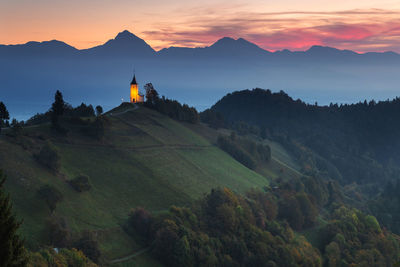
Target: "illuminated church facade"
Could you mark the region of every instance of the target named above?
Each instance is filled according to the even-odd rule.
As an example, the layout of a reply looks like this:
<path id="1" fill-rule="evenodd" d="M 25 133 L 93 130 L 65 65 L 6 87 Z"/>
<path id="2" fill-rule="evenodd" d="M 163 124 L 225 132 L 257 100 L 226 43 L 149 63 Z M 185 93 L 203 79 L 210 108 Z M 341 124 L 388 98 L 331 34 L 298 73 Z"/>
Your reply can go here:
<path id="1" fill-rule="evenodd" d="M 134 74 L 132 81 L 130 85 L 130 101 L 131 103 L 135 103 L 144 102 L 144 96 L 139 93 L 139 91 L 138 84 L 137 84 L 135 75 Z"/>

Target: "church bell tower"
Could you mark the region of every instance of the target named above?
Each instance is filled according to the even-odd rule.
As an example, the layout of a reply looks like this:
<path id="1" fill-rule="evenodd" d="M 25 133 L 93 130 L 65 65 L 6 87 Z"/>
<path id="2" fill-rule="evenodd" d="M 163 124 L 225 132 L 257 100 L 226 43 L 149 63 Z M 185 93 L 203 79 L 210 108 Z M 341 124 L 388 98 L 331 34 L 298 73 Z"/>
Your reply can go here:
<path id="1" fill-rule="evenodd" d="M 130 85 L 130 102 L 132 103 L 143 102 L 143 95 L 140 95 L 139 92 L 138 86 L 135 75 L 134 74 L 132 81 Z"/>

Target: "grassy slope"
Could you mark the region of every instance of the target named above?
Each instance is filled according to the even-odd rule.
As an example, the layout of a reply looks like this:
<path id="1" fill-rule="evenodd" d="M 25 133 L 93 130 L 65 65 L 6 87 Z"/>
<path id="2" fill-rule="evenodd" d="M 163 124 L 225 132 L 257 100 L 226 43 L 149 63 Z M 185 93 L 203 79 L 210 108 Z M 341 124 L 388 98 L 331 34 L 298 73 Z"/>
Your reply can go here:
<path id="1" fill-rule="evenodd" d="M 271 149 L 271 154 L 272 158 L 271 161 L 260 164 L 258 164 L 255 170 L 258 173 L 269 179 L 275 179 L 280 177 L 286 179 L 290 179 L 293 177 L 301 177 L 300 168 L 296 161 L 289 152 L 278 143 L 267 139 L 261 141 L 258 137 L 252 136 L 246 136 L 258 142 L 263 143 L 269 145 Z M 186 124 L 186 126 L 205 138 L 211 143 L 216 144 L 219 135 L 230 135 L 232 131 L 225 129 L 217 129 L 219 130 L 212 129 L 203 124 Z"/>
<path id="2" fill-rule="evenodd" d="M 65 217 L 70 228 L 75 231 L 89 229 L 97 231 L 105 255 L 111 258 L 121 257 L 141 248 L 122 231 L 120 226 L 125 220 L 131 208 L 142 206 L 155 212 L 167 209 L 171 204 L 184 205 L 215 187 L 225 186 L 242 193 L 253 187 L 261 187 L 268 184 L 268 179 L 246 168 L 214 146 L 205 138 L 179 123 L 151 110 L 142 107 L 136 110 L 121 113 L 121 109 L 113 111 L 114 115 L 110 116 L 111 125 L 107 128 L 105 142 L 99 142 L 88 138 L 72 130 L 66 138 L 51 137 L 48 125 L 26 129 L 32 137 L 24 137 L 24 143 L 28 144 L 27 151 L 4 135 L 0 137 L 0 168 L 4 169 L 8 176 L 7 186 L 15 204 L 15 210 L 24 221 L 22 232 L 31 248 L 37 246 L 43 239 L 45 221 L 50 215 L 48 208 L 36 196 L 36 190 L 43 184 L 52 184 L 64 194 L 64 200 L 57 208 L 55 215 Z M 45 142 L 37 137 L 38 133 L 48 136 L 58 149 L 61 156 L 62 166 L 59 174 L 53 174 L 35 162 L 32 153 Z M 91 177 L 92 188 L 89 192 L 77 193 L 65 182 L 79 174 L 85 174 Z"/>

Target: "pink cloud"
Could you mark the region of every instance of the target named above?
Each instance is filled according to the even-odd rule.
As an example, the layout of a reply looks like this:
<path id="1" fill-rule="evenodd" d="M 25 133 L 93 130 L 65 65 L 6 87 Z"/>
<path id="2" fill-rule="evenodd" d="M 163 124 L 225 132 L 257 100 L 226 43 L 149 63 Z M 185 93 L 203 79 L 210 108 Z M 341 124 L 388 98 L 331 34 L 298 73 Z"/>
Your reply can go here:
<path id="1" fill-rule="evenodd" d="M 303 12 L 257 13 L 237 13 L 221 16 L 216 15 L 212 18 L 200 15 L 184 23 L 183 27 L 170 27 L 160 30 L 143 32 L 145 38 L 166 40 L 164 46 L 206 46 L 225 36 L 244 38 L 268 50 L 279 50 L 283 49 L 298 50 L 305 50 L 314 45 L 321 45 L 353 50 L 361 52 L 394 50 L 400 53 L 400 11 L 391 11 L 375 9 L 369 10 L 356 10 L 332 12 Z"/>

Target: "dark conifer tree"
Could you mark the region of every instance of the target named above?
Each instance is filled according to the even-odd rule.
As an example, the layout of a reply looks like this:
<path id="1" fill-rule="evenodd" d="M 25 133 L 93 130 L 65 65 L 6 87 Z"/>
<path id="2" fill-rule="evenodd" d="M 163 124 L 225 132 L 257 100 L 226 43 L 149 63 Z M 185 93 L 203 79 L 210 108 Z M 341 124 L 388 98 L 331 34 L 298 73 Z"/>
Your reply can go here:
<path id="1" fill-rule="evenodd" d="M 18 236 L 17 231 L 21 223 L 17 221 L 16 217 L 12 212 L 12 204 L 9 196 L 3 190 L 4 185 L 5 181 L 5 177 L 0 169 L 0 266 L 8 267 L 21 266 L 26 266 L 27 260 L 26 252 L 23 245 L 23 240 Z"/>
<path id="2" fill-rule="evenodd" d="M 65 102 L 64 102 L 62 93 L 58 90 L 57 91 L 55 95 L 55 100 L 53 104 L 52 105 L 51 111 L 52 113 L 52 125 L 56 128 L 58 128 L 59 124 L 59 117 L 63 115 L 65 108 Z"/>
<path id="3" fill-rule="evenodd" d="M 96 105 L 96 112 L 97 116 L 98 116 L 102 115 L 103 111 L 103 110 L 102 106 L 98 105 L 97 107 Z"/>
<path id="4" fill-rule="evenodd" d="M 9 120 L 9 113 L 4 103 L 2 102 L 0 102 L 0 130 L 1 132 L 1 127 L 6 124 L 5 121 Z"/>
<path id="5" fill-rule="evenodd" d="M 2 102 L 0 102 L 0 119 L 3 120 L 9 120 L 9 113 L 4 103 Z"/>

